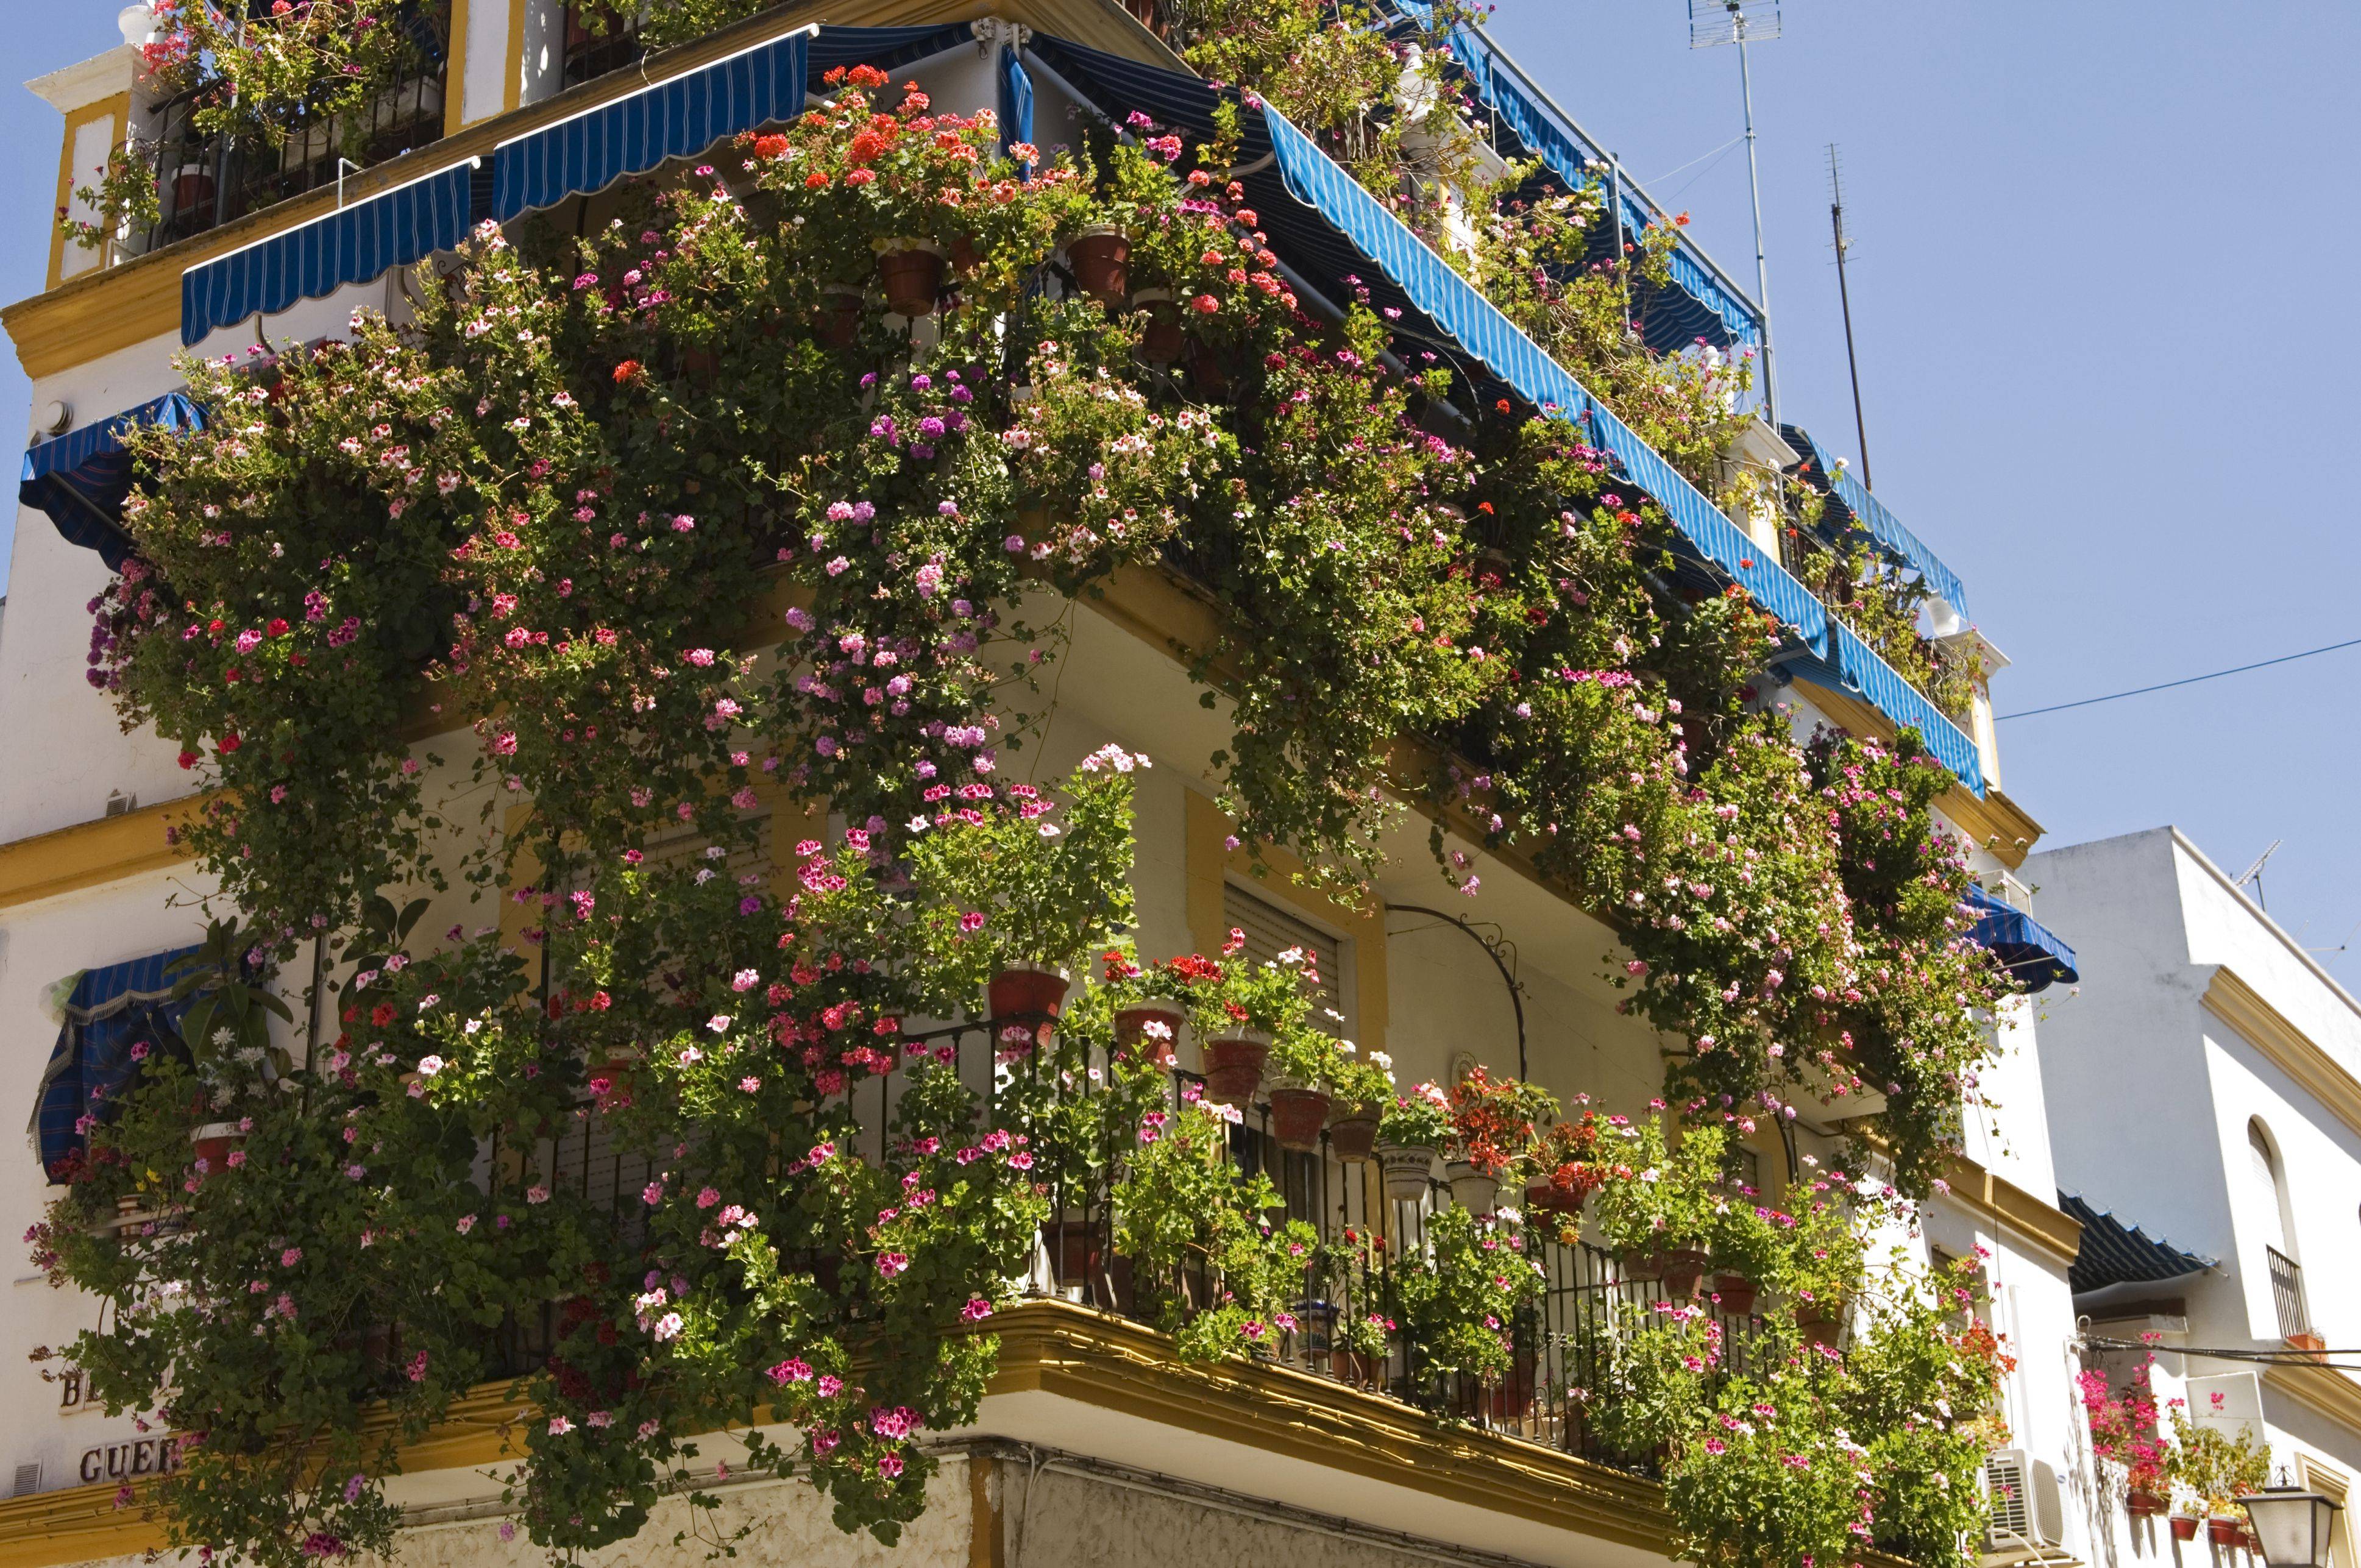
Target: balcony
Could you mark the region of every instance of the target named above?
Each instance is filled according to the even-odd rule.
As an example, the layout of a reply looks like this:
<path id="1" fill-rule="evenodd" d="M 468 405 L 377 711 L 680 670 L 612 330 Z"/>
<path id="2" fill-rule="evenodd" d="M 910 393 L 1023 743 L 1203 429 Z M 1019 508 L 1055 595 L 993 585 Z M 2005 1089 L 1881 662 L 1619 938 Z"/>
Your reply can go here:
<path id="1" fill-rule="evenodd" d="M 146 254 L 317 189 L 338 184 L 341 175 L 390 159 L 443 137 L 448 52 L 438 21 L 413 10 L 407 25 L 414 44 L 415 67 L 374 96 L 358 115 L 317 115 L 299 110 L 284 122 L 282 142 L 203 133 L 193 122 L 202 100 L 219 90 L 215 83 L 201 83 L 153 106 L 141 145 L 154 151 L 159 209 L 155 223 L 126 236 L 122 248 L 126 255 Z"/>
<path id="2" fill-rule="evenodd" d="M 2278 1331 L 2281 1338 L 2296 1349 L 2315 1352 L 2324 1349 L 2324 1341 L 2314 1332 L 2310 1323 L 2302 1288 L 2301 1266 L 2273 1247 L 2266 1246 L 2267 1263 Z"/>

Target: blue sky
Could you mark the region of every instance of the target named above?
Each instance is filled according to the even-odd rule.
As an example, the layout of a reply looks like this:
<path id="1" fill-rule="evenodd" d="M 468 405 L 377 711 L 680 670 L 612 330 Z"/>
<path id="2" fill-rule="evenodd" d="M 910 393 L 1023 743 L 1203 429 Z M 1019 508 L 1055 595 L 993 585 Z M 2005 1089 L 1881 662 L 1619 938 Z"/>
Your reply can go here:
<path id="1" fill-rule="evenodd" d="M 1963 577 L 1978 624 L 2015 663 L 1994 682 L 2002 713 L 2069 701 L 2361 636 L 2361 531 L 2353 527 L 2349 466 L 2361 396 L 2334 334 L 2361 215 L 2345 142 L 2349 62 L 2361 55 L 2361 10 L 2321 1 L 2239 6 L 2114 0 L 1791 0 L 1782 38 L 1755 49 L 1755 82 L 1783 412 L 1857 461 L 1828 225 L 1826 144 L 1839 143 L 1846 170 L 1854 313 L 1877 494 Z M 2361 927 L 2361 839 L 2353 822 L 2361 648 L 2261 673 L 2002 726 L 2006 788 L 2061 844 L 2175 822 L 2235 875 L 2275 839 L 2285 840 L 2263 879 L 2269 908 L 2307 946 L 2334 948 Z M 1737 62 L 1730 49 L 1690 51 L 1683 0 L 1504 0 L 1494 30 L 1527 68 L 1743 281 L 1752 279 L 1743 148 L 1699 161 L 1740 131 Z M 0 295 L 21 298 L 42 282 L 59 119 L 29 93 L 0 89 L 0 136 L 21 151 L 0 170 L 19 223 L 0 236 Z M 115 39 L 114 2 L 9 5 L 10 60 L 27 75 L 84 58 Z M 0 404 L 22 432 L 28 391 L 11 355 L 0 368 Z M 2361 938 L 2350 950 L 2315 955 L 2351 989 L 2361 990 Z"/>

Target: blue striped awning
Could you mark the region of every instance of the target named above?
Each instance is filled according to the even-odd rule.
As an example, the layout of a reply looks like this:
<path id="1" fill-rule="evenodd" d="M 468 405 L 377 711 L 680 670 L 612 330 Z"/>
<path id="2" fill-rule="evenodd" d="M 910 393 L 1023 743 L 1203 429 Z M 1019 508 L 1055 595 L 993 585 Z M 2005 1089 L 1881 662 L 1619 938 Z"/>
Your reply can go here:
<path id="1" fill-rule="evenodd" d="M 181 334 L 184 345 L 193 346 L 216 329 L 258 314 L 281 312 L 301 300 L 324 297 L 347 284 L 367 281 L 440 250 L 455 249 L 466 236 L 472 218 L 471 160 L 407 182 L 187 269 L 182 275 Z"/>
<path id="2" fill-rule="evenodd" d="M 1035 93 L 1018 50 L 1003 44 L 997 60 L 998 109 L 1002 148 L 1005 152 L 1013 143 L 1032 143 Z M 1022 172 L 1029 180 L 1029 169 Z"/>
<path id="3" fill-rule="evenodd" d="M 2177 1248 L 2167 1241 L 2145 1235 L 2137 1225 L 2127 1226 L 2109 1211 L 2097 1208 L 2081 1196 L 2059 1190 L 2058 1207 L 2082 1225 L 2078 1252 L 2069 1274 L 2070 1291 L 2078 1296 L 2118 1284 L 2162 1282 L 2201 1273 L 2216 1266 L 2218 1261 Z"/>
<path id="4" fill-rule="evenodd" d="M 813 30 L 808 28 L 743 49 L 701 69 L 682 73 L 499 145 L 495 151 L 491 215 L 502 223 L 576 195 L 598 192 L 622 178 L 653 170 L 669 159 L 698 155 L 719 140 L 792 117 L 804 110 Z"/>
<path id="5" fill-rule="evenodd" d="M 1451 59 L 1478 99 L 1571 192 L 1594 183 L 1608 184 L 1609 156 L 1481 28 L 1461 23 L 1447 34 Z M 1651 346 L 1666 351 L 1683 348 L 1700 337 L 1717 345 L 1742 350 L 1761 345 L 1760 313 L 1684 234 L 1668 257 L 1673 279 L 1688 309 L 1652 308 L 1645 325 Z M 1673 227 L 1673 221 L 1627 176 L 1611 181 L 1622 230 L 1634 235 L 1652 226 Z M 1617 225 L 1609 225 L 1593 247 L 1592 259 L 1612 259 Z"/>
<path id="6" fill-rule="evenodd" d="M 111 570 L 119 570 L 134 550 L 120 522 L 121 510 L 134 484 L 131 460 L 123 444 L 123 434 L 135 424 L 159 424 L 181 431 L 203 428 L 203 411 L 184 394 L 174 392 L 30 447 L 24 455 L 20 479 L 20 503 L 45 511 L 69 543 L 97 551 Z"/>
<path id="7" fill-rule="evenodd" d="M 1806 455 L 1802 477 L 1826 496 L 1826 512 L 1839 528 L 1850 524 L 1861 526 L 1889 557 L 1917 572 L 1929 589 L 1963 618 L 1969 614 L 1962 584 L 1945 564 L 1908 529 L 1898 521 L 1854 476 L 1839 467 L 1804 428 L 1784 423 L 1780 431 L 1790 446 Z"/>
<path id="8" fill-rule="evenodd" d="M 86 1115 L 104 1123 L 139 1069 L 134 1047 L 144 1044 L 151 1049 L 181 1049 L 177 1025 L 196 998 L 195 992 L 176 1002 L 170 996 L 180 975 L 169 972 L 176 962 L 201 951 L 193 945 L 82 972 L 68 999 L 57 1043 L 39 1081 L 28 1129 L 44 1172 L 51 1172 L 71 1154 L 88 1147 L 82 1119 Z"/>
<path id="9" fill-rule="evenodd" d="M 1966 904 L 1976 918 L 1969 937 L 1987 949 L 2027 992 L 2039 992 L 2053 983 L 2077 984 L 2080 977 L 2074 950 L 2032 917 L 1977 886 L 1971 885 Z"/>

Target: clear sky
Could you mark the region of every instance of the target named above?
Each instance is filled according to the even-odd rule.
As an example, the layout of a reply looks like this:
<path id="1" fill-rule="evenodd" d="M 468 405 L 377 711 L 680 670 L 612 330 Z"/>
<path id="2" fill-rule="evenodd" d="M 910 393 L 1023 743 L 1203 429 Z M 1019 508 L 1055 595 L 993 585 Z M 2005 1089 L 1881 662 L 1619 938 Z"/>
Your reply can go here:
<path id="1" fill-rule="evenodd" d="M 2361 56 L 2361 9 L 2323 0 L 2229 5 L 2178 0 L 1789 0 L 1783 38 L 1753 51 L 1782 412 L 1858 462 L 1829 245 L 1825 147 L 1838 142 L 1845 167 L 1855 321 L 1877 494 L 1964 578 L 1977 624 L 2015 663 L 1993 683 L 2003 714 L 2202 673 L 2361 635 L 2361 540 L 2350 488 L 2361 397 L 2335 335 L 2361 221 L 2346 141 L 2350 61 Z M 2282 839 L 2262 883 L 2270 910 L 2309 947 L 2334 975 L 2361 992 L 2361 831 L 2356 828 L 2357 649 L 2189 688 L 2002 725 L 2006 790 L 2061 844 L 2175 822 L 2233 874 Z M 1744 282 L 1752 249 L 1742 147 L 1713 154 L 1741 130 L 1737 60 L 1731 49 L 1689 50 L 1684 0 L 1502 0 L 1494 30 L 1522 63 Z M 0 91 L 10 225 L 0 236 L 0 295 L 22 297 L 42 282 L 60 122 L 30 94 Z M 2 0 L 13 66 L 28 75 L 82 59 L 116 39 L 114 0 Z M 11 356 L 0 369 L 0 403 L 24 430 L 27 390 Z"/>

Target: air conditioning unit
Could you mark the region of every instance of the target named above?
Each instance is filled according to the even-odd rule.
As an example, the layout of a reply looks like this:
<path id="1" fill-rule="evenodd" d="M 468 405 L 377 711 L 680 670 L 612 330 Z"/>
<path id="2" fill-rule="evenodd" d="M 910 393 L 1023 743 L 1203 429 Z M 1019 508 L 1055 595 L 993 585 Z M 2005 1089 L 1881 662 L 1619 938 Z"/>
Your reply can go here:
<path id="1" fill-rule="evenodd" d="M 1983 1474 L 1991 1508 L 1979 1557 L 1983 1564 L 2022 1563 L 2063 1545 L 2063 1502 L 2055 1468 L 2018 1449 L 2003 1449 L 1989 1455 Z"/>

